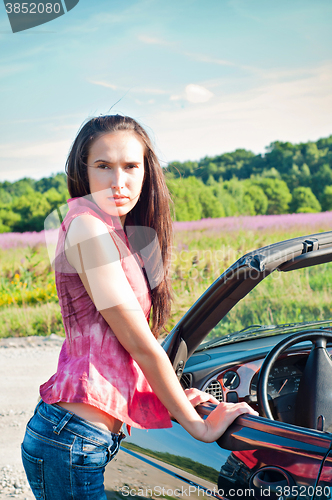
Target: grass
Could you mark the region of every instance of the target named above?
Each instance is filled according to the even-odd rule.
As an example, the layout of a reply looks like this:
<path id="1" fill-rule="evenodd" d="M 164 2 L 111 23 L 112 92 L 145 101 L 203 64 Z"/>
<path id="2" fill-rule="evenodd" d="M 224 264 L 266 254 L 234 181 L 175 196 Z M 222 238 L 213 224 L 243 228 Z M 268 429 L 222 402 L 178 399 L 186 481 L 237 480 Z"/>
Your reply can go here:
<path id="1" fill-rule="evenodd" d="M 206 341 L 232 332 L 239 331 L 252 325 L 265 325 L 297 323 L 328 320 L 332 319 L 331 285 L 332 287 L 332 263 L 287 273 L 274 272 L 255 288 L 230 311 L 208 336 Z"/>
<path id="2" fill-rule="evenodd" d="M 21 307 L 17 306 L 9 306 L 0 308 L 0 338 L 11 337 L 21 337 L 38 335 L 45 336 L 55 333 L 60 336 L 64 336 L 64 330 L 62 322 L 60 307 L 57 303 L 46 303 L 33 306 L 26 306 Z"/>
<path id="3" fill-rule="evenodd" d="M 261 247 L 284 240 L 306 234 L 301 228 L 290 228 L 283 231 L 267 230 L 263 231 L 252 230 L 222 233 L 208 229 L 199 231 L 195 230 L 176 233 L 172 263 L 173 267 L 172 279 L 175 298 L 172 316 L 169 326 L 173 327 L 188 309 L 220 274 L 244 254 Z M 270 324 L 275 321 L 280 323 L 304 321 L 317 315 L 317 320 L 330 314 L 330 289 L 332 282 L 332 272 L 331 267 L 324 267 L 326 273 L 322 273 L 322 265 L 318 267 L 290 273 L 274 273 L 249 294 L 237 307 L 228 314 L 224 322 L 223 330 L 226 334 L 230 330 L 239 330 L 251 324 Z M 310 275 L 310 284 L 307 282 Z"/>
<path id="4" fill-rule="evenodd" d="M 201 229 L 198 222 L 192 227 L 176 224 L 172 261 L 172 284 L 175 298 L 167 328 L 171 329 L 194 302 L 221 273 L 243 254 L 260 247 L 286 239 L 329 229 L 330 221 L 326 218 L 308 226 L 307 219 L 301 217 L 302 226 L 293 225 L 292 216 L 271 216 L 265 216 L 263 230 L 257 218 L 245 217 L 245 224 L 239 227 L 239 219 L 233 225 L 226 219 L 228 226 L 220 227 L 223 220 L 202 221 Z M 14 243 L 9 248 L 7 238 L 5 248 L 0 249 L 0 337 L 59 334 L 64 335 L 60 309 L 56 294 L 53 271 L 50 265 L 47 249 L 38 234 L 25 238 L 20 235 L 19 243 L 15 243 L 14 232 L 10 238 Z M 293 273 L 275 273 L 258 286 L 237 308 L 230 312 L 220 327 L 220 333 L 227 333 L 230 329 L 239 330 L 249 322 L 263 324 L 305 321 L 309 318 L 324 319 L 332 316 L 330 304 L 332 273 L 331 267 L 327 266 L 324 273 L 318 273 L 317 268 Z M 275 222 L 284 217 L 282 228 Z M 285 225 L 285 221 L 290 221 L 289 226 Z M 273 222 L 269 227 L 268 220 Z"/>
<path id="5" fill-rule="evenodd" d="M 8 249 L 0 249 L 1 266 L 0 271 L 0 337 L 20 337 L 36 335 L 47 335 L 54 333 L 64 336 L 61 314 L 55 287 L 54 273 L 50 265 L 46 246 L 39 244 L 33 247 L 15 247 Z"/>

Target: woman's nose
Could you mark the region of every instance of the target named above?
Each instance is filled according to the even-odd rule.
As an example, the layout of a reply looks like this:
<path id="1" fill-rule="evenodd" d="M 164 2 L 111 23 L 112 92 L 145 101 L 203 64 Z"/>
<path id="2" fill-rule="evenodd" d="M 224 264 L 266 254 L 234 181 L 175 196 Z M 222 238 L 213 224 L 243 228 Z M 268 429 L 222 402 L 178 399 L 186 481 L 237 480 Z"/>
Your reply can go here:
<path id="1" fill-rule="evenodd" d="M 114 169 L 112 173 L 113 174 L 111 180 L 111 188 L 114 190 L 118 189 L 122 189 L 124 186 L 124 174 L 121 168 L 118 169 Z"/>

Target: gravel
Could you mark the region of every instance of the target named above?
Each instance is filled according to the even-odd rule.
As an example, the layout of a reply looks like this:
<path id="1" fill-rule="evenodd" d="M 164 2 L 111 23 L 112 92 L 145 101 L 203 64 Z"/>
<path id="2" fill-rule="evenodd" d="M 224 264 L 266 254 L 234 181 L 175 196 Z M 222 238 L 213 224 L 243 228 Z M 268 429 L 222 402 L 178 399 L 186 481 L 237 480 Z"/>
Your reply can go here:
<path id="1" fill-rule="evenodd" d="M 0 498 L 16 498 L 29 500 L 35 498 L 32 494 L 24 473 L 24 471 L 16 467 L 17 468 L 7 465 L 2 467 L 0 471 Z"/>
<path id="2" fill-rule="evenodd" d="M 0 339 L 0 378 L 1 382 L 0 389 L 0 500 L 15 498 L 21 500 L 33 500 L 34 497 L 27 482 L 21 461 L 20 446 L 23 439 L 26 424 L 31 417 L 39 397 L 39 386 L 47 380 L 56 370 L 57 362 L 63 339 L 55 334 L 45 337 L 31 337 Z"/>

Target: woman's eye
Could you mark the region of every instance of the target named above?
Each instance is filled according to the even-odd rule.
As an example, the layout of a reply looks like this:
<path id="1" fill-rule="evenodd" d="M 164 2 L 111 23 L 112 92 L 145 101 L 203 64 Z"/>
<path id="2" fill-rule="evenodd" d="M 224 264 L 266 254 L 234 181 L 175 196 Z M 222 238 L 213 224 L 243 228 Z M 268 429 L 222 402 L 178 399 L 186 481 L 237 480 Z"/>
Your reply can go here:
<path id="1" fill-rule="evenodd" d="M 129 164 L 125 167 L 129 169 L 137 168 L 137 165 L 135 164 Z"/>
<path id="2" fill-rule="evenodd" d="M 109 169 L 108 165 L 104 164 L 99 164 L 97 168 L 102 169 L 104 170 Z"/>

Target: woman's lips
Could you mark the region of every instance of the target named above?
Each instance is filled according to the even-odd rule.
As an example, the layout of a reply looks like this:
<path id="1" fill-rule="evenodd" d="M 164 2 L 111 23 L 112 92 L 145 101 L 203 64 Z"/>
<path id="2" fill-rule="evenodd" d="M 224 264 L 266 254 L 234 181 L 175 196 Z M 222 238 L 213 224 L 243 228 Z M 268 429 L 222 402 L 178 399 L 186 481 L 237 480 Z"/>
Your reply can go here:
<path id="1" fill-rule="evenodd" d="M 128 201 L 128 197 L 124 196 L 117 196 L 115 195 L 107 198 L 112 202 L 116 204 L 114 205 L 120 206 L 124 204 Z"/>

